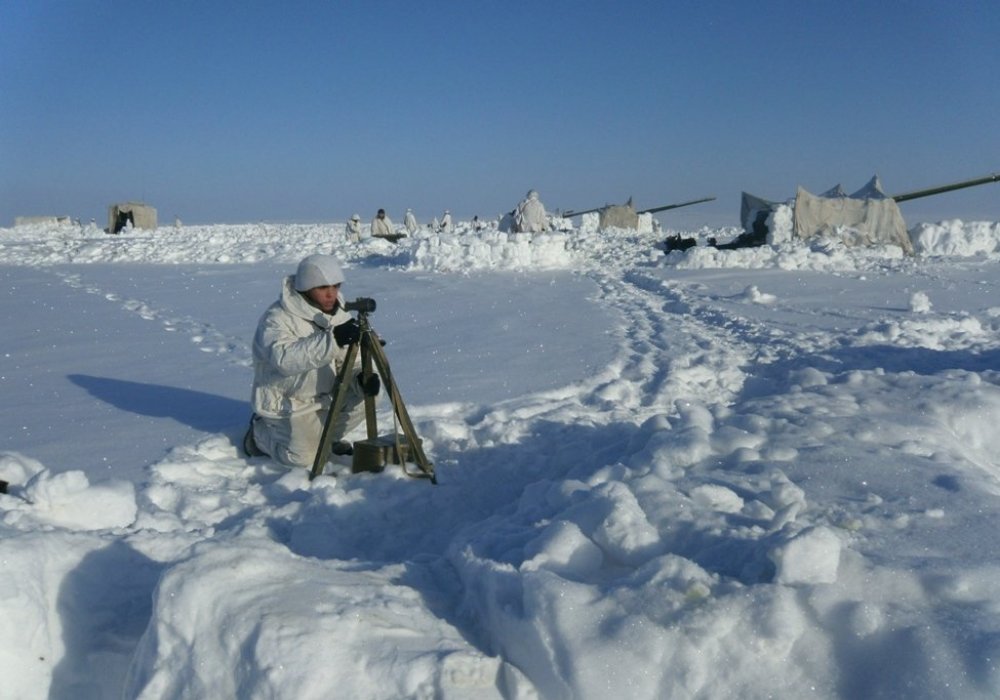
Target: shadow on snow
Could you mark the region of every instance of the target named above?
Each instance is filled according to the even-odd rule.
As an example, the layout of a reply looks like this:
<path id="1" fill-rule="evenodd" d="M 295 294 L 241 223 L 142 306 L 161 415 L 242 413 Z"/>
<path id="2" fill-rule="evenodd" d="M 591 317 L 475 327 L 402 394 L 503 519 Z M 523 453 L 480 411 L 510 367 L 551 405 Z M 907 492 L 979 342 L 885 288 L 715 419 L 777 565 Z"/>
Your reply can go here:
<path id="1" fill-rule="evenodd" d="M 78 374 L 71 374 L 68 379 L 94 397 L 123 411 L 140 415 L 158 418 L 170 418 L 198 430 L 206 432 L 223 432 L 231 429 L 233 425 L 246 423 L 250 412 L 248 402 L 235 400 L 217 395 L 189 389 Z"/>

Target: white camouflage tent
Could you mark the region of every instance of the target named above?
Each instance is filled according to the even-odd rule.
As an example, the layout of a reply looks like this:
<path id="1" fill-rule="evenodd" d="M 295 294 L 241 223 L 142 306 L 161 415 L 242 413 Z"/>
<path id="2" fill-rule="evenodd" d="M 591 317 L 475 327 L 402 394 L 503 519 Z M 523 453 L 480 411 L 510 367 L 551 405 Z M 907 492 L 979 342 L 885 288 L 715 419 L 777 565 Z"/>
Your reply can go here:
<path id="1" fill-rule="evenodd" d="M 876 174 L 863 188 L 848 196 L 839 184 L 820 195 L 815 195 L 799 186 L 793 205 L 793 236 L 806 241 L 817 237 L 834 237 L 851 246 L 896 245 L 909 255 L 914 253 L 901 212 L 893 197 L 886 195 Z M 741 204 L 741 222 L 747 234 L 757 234 L 762 242 L 768 219 L 782 204 L 767 200 L 743 192 Z"/>
<path id="2" fill-rule="evenodd" d="M 821 195 L 814 195 L 799 186 L 795 200 L 793 219 L 793 232 L 796 237 L 805 240 L 820 236 L 832 236 L 851 246 L 898 245 L 906 254 L 913 255 L 914 251 L 901 213 L 895 200 L 884 193 L 876 175 L 861 189 L 849 196 L 844 195 L 839 186 Z"/>
<path id="3" fill-rule="evenodd" d="M 609 205 L 599 210 L 599 226 L 602 230 L 610 228 L 633 229 L 638 229 L 639 225 L 639 216 L 636 211 L 631 198 L 623 205 Z"/>

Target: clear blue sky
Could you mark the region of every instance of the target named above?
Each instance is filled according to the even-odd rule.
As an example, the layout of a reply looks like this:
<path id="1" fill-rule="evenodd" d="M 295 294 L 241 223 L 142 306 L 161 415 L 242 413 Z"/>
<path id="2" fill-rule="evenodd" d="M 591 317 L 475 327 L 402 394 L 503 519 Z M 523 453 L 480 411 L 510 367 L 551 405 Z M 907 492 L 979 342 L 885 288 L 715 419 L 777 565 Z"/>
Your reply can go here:
<path id="1" fill-rule="evenodd" d="M 567 2 L 296 2 L 0 0 L 0 226 L 10 226 L 17 215 L 67 215 L 104 222 L 111 202 L 141 198 L 158 208 L 161 222 L 342 221 L 357 211 L 366 222 L 380 206 L 399 222 L 407 206 L 425 221 L 449 208 L 459 218 L 492 217 L 512 208 L 530 187 L 539 190 L 548 209 L 584 209 L 633 197 L 640 208 L 715 195 L 716 201 L 660 215 L 664 224 L 737 224 L 741 190 L 779 201 L 793 195 L 797 184 L 818 192 L 839 182 L 851 192 L 877 172 L 890 194 L 1000 172 L 1000 1 L 818 2 L 799 0 L 772 2 Z M 999 182 L 901 205 L 907 221 L 949 218 L 1000 220 Z"/>

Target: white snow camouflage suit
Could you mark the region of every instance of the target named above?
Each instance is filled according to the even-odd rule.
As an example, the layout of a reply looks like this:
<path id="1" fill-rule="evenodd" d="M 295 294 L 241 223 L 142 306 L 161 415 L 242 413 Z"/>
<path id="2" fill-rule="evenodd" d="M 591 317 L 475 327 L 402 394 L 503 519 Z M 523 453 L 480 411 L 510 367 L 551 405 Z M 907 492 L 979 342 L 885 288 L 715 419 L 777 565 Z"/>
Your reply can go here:
<path id="1" fill-rule="evenodd" d="M 346 358 L 347 348 L 337 345 L 331 329 L 353 318 L 340 305 L 333 314 L 326 314 L 313 307 L 294 287 L 294 275 L 284 279 L 281 297 L 266 310 L 259 321 L 253 343 L 254 378 L 252 391 L 253 433 L 257 446 L 277 461 L 289 466 L 312 466 L 335 390 L 337 373 Z M 333 440 L 340 440 L 364 419 L 364 397 L 356 379 L 357 372 L 351 372 L 345 407 L 334 430 Z"/>

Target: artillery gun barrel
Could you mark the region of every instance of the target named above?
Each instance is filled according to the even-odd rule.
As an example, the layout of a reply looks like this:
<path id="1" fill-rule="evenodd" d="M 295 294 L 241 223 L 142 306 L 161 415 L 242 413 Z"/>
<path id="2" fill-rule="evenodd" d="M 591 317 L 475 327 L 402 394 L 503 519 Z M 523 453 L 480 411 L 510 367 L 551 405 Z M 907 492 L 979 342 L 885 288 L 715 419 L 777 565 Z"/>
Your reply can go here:
<path id="1" fill-rule="evenodd" d="M 606 207 L 599 207 L 593 209 L 577 211 L 573 210 L 567 211 L 562 213 L 562 217 L 569 218 L 575 216 L 596 212 L 597 212 Z"/>
<path id="2" fill-rule="evenodd" d="M 716 197 L 712 196 L 689 201 L 681 203 L 667 205 L 644 210 L 637 212 L 638 214 L 653 213 L 674 209 L 708 201 L 712 201 L 716 199 Z"/>
<path id="3" fill-rule="evenodd" d="M 910 200 L 983 184 L 1000 181 L 1000 174 L 993 173 L 987 176 L 945 185 L 913 191 L 891 196 L 898 203 Z"/>
<path id="4" fill-rule="evenodd" d="M 716 197 L 712 196 L 675 204 L 671 204 L 642 210 L 635 213 L 639 214 L 655 213 L 687 206 L 699 203 L 716 200 Z M 567 218 L 588 213 L 598 212 L 613 205 L 603 205 L 605 206 L 592 209 L 576 211 L 574 210 L 563 212 L 562 216 Z"/>

